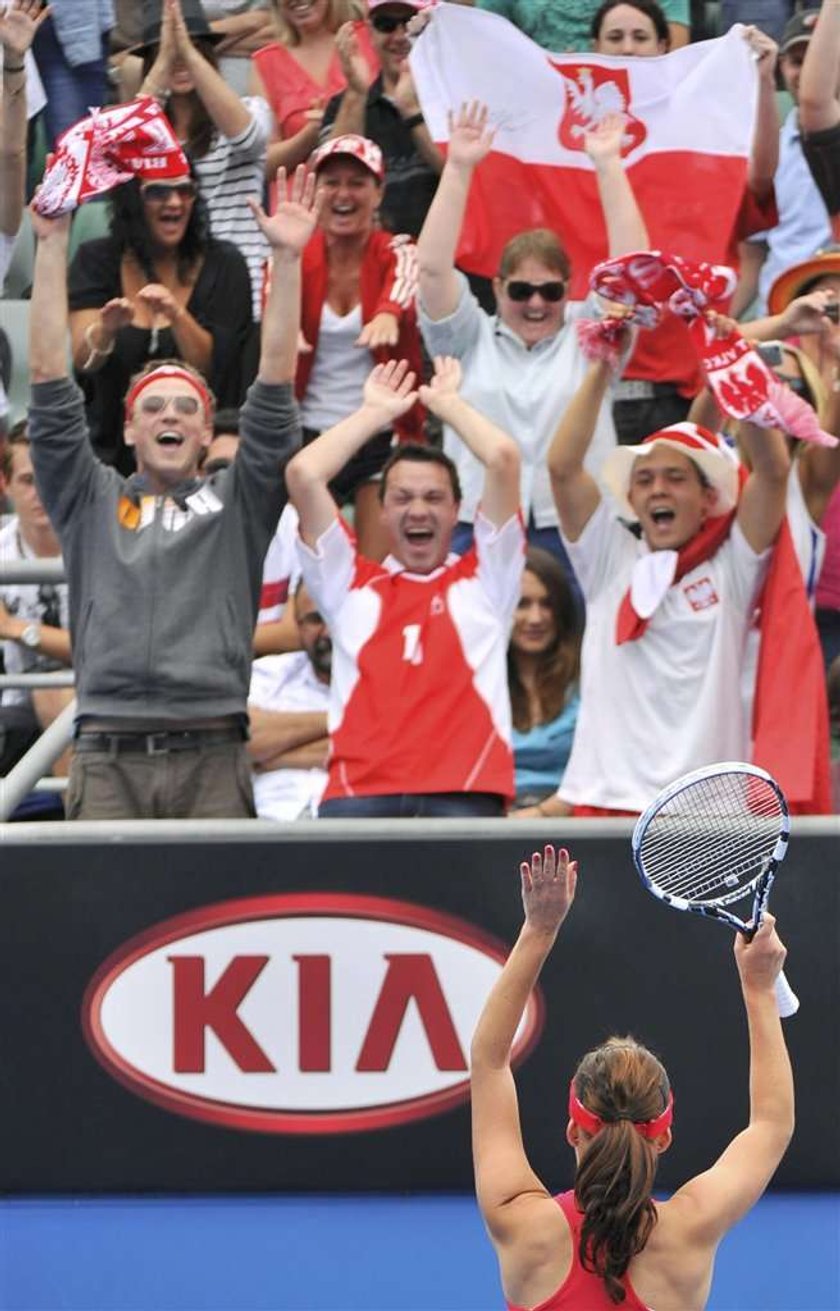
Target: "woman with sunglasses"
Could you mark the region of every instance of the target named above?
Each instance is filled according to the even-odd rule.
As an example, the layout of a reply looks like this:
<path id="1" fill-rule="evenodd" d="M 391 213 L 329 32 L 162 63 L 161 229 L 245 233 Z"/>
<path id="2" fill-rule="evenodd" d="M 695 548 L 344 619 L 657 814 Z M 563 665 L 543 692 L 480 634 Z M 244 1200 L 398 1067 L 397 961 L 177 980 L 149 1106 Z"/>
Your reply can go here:
<path id="1" fill-rule="evenodd" d="M 375 76 L 377 62 L 360 17 L 363 6 L 352 0 L 270 0 L 278 37 L 252 56 L 252 91 L 268 102 L 275 120 L 277 138 L 270 144 L 266 161 L 266 175 L 272 182 L 280 166 L 290 169 L 307 160 L 318 144 L 320 129 L 326 103 L 346 88 L 347 81 L 337 49 L 336 34 L 345 23 L 351 22 L 357 37 L 362 70 L 368 82 Z"/>
<path id="2" fill-rule="evenodd" d="M 522 453 L 521 501 L 530 541 L 552 551 L 565 561 L 546 464 L 548 447 L 558 421 L 586 373 L 587 363 L 577 339 L 575 321 L 597 313 L 593 303 L 570 301 L 566 293 L 571 273 L 570 261 L 556 233 L 548 230 L 525 231 L 511 239 L 503 250 L 497 276 L 493 281 L 498 313 L 488 316 L 470 293 L 465 276 L 455 269 L 455 256 L 473 171 L 491 149 L 493 138 L 486 107 L 475 102 L 450 115 L 448 154 L 440 182 L 418 241 L 421 328 L 429 355 L 457 355 L 464 369 L 463 395 L 477 408 L 517 439 Z M 612 256 L 649 247 L 647 233 L 621 162 L 623 116 L 611 116 L 585 138 L 586 150 L 594 165 Z M 464 494 L 460 530 L 452 546 L 461 551 L 469 545 L 481 484 L 480 466 L 445 429 L 444 448 L 457 464 Z M 597 470 L 616 439 L 608 400 L 602 406 L 589 459 Z"/>
<path id="3" fill-rule="evenodd" d="M 240 358 L 252 327 L 250 284 L 245 259 L 233 245 L 210 236 L 207 207 L 189 175 L 161 180 L 139 177 L 112 192 L 110 235 L 80 244 L 69 273 L 70 325 L 73 363 L 85 396 L 87 421 L 93 446 L 100 458 L 127 476 L 135 469 L 134 454 L 123 442 L 123 403 L 131 377 L 154 359 L 180 358 L 202 372 L 221 405 L 238 405 L 242 397 Z"/>
<path id="4" fill-rule="evenodd" d="M 631 1036 L 612 1037 L 582 1057 L 569 1085 L 568 1114 L 550 1090 L 551 1113 L 574 1154 L 574 1185 L 554 1197 L 530 1165 L 524 1148 L 516 1088 L 510 1061 L 512 1045 L 527 1004 L 574 900 L 579 869 L 566 851 L 547 846 L 519 865 L 525 922 L 479 1018 L 471 1048 L 472 1141 L 478 1203 L 499 1263 L 503 1291 L 509 1311 L 534 1307 L 544 1311 L 609 1311 L 618 1304 L 626 1311 L 701 1311 L 708 1302 L 718 1244 L 761 1198 L 784 1155 L 794 1130 L 794 1082 L 773 988 L 787 953 L 768 914 L 750 942 L 736 932 L 734 952 L 749 1035 L 749 1120 L 708 1169 L 685 1182 L 666 1202 L 652 1196 L 660 1156 L 671 1147 L 674 1100 L 667 1072 L 657 1057 Z M 567 1011 L 573 1004 L 570 989 L 561 997 Z M 534 1090 L 545 1114 L 545 1090 Z"/>
<path id="5" fill-rule="evenodd" d="M 155 19 L 155 5 L 147 17 L 144 43 L 138 48 L 143 57 L 143 81 L 139 93 L 158 98 L 194 168 L 195 178 L 207 206 L 211 233 L 219 240 L 233 242 L 245 257 L 250 275 L 253 315 L 256 321 L 261 317 L 263 271 L 269 248 L 251 213 L 249 199 L 262 201 L 266 151 L 270 125 L 269 109 L 262 98 L 240 99 L 218 72 L 215 48 L 217 40 L 195 0 L 184 0 L 184 13 L 179 0 L 164 0 L 159 23 Z"/>

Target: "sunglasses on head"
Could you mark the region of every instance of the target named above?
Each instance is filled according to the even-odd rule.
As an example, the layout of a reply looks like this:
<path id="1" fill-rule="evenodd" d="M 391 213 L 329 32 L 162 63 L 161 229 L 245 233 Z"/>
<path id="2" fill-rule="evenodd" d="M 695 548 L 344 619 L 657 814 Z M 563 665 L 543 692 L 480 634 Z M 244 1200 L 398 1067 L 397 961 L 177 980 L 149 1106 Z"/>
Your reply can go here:
<path id="1" fill-rule="evenodd" d="M 195 198 L 197 190 L 195 182 L 191 180 L 186 180 L 178 183 L 162 182 L 146 182 L 141 185 L 141 194 L 144 200 L 159 203 L 166 202 L 173 193 L 183 200 L 190 200 Z"/>
<path id="2" fill-rule="evenodd" d="M 200 403 L 198 397 L 187 394 L 173 396 L 147 395 L 141 398 L 139 404 L 141 410 L 144 414 L 153 415 L 161 413 L 171 400 L 176 414 L 183 416 L 193 416 L 199 411 Z"/>
<path id="3" fill-rule="evenodd" d="M 392 34 L 400 27 L 407 27 L 414 14 L 399 16 L 388 14 L 373 13 L 370 17 L 370 23 L 375 30 L 384 35 Z"/>
<path id="4" fill-rule="evenodd" d="M 566 289 L 565 283 L 561 280 L 552 280 L 537 284 L 521 280 L 512 280 L 507 283 L 506 292 L 509 298 L 516 302 L 528 302 L 536 293 L 545 301 L 549 303 L 557 303 L 564 297 Z"/>

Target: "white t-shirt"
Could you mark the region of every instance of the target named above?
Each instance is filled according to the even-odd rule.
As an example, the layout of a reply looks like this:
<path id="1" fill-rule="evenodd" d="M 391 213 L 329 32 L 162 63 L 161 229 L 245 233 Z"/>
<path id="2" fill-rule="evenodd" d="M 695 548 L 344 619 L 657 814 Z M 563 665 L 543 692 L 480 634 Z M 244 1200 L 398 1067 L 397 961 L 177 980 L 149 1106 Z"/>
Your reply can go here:
<path id="1" fill-rule="evenodd" d="M 602 501 L 577 542 L 564 541 L 587 603 L 587 619 L 581 658 L 581 706 L 570 759 L 558 795 L 569 803 L 640 812 L 663 787 L 688 771 L 721 760 L 749 759 L 750 740 L 739 676 L 755 601 L 771 554 L 755 555 L 736 522 L 725 544 L 714 555 L 671 586 L 639 639 L 616 645 L 615 628 L 619 606 L 629 586 L 636 560 L 649 549 L 621 524 Z"/>
<path id="2" fill-rule="evenodd" d="M 277 712 L 327 712 L 330 694 L 329 684 L 319 681 L 306 652 L 296 652 L 263 657 L 254 661 L 248 702 L 265 710 Z M 326 771 L 320 768 L 302 769 L 283 768 L 253 775 L 253 785 L 257 817 L 281 821 L 289 821 L 304 817 L 314 817 L 327 780 Z"/>
<path id="3" fill-rule="evenodd" d="M 294 594 L 300 575 L 300 567 L 297 550 L 297 540 L 299 517 L 293 505 L 288 501 L 281 515 L 275 533 L 270 542 L 265 558 L 257 625 L 280 620 L 288 602 Z"/>
<path id="4" fill-rule="evenodd" d="M 48 620 L 55 626 L 69 628 L 68 592 L 66 584 L 58 584 L 50 588 L 50 595 L 54 598 L 48 611 L 44 585 L 33 583 L 6 583 L 0 587 L 0 599 L 13 617 L 38 624 Z M 2 645 L 4 666 L 7 674 L 32 673 L 40 670 L 62 668 L 58 663 L 13 641 L 4 641 Z M 0 527 L 0 561 L 9 564 L 36 558 L 19 533 L 17 516 L 13 516 Z M 7 706 L 27 704 L 30 699 L 28 689 L 6 688 L 0 696 L 0 704 Z"/>
<path id="5" fill-rule="evenodd" d="M 320 433 L 352 414 L 360 405 L 364 386 L 373 364 L 370 351 L 355 344 L 363 326 L 361 304 L 356 306 L 344 315 L 338 315 L 325 300 L 322 311 L 317 344 L 305 394 L 300 404 L 302 425 Z"/>

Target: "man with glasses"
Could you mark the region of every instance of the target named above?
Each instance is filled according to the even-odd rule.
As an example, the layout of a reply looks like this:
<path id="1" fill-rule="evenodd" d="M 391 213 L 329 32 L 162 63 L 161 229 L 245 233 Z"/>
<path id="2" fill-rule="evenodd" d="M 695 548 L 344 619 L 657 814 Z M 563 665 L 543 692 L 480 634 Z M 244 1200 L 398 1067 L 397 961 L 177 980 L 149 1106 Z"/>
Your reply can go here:
<path id="1" fill-rule="evenodd" d="M 259 371 L 241 414 L 242 443 L 234 465 L 205 480 L 199 476 L 200 456 L 212 439 L 213 398 L 199 372 L 179 361 L 161 363 L 136 376 L 126 398 L 125 439 L 136 451 L 138 472 L 127 480 L 95 459 L 88 442 L 81 394 L 67 375 L 66 265 L 70 215 L 48 220 L 32 211 L 38 241 L 31 315 L 32 449 L 38 483 L 62 545 L 69 580 L 78 708 L 75 747 L 68 797 L 68 818 L 87 819 L 244 817 L 254 815 L 249 763 L 245 749 L 252 634 L 258 605 L 263 557 L 285 501 L 283 465 L 299 441 L 299 421 L 292 388 L 299 323 L 301 253 L 315 226 L 314 180 L 301 169 L 270 220 L 256 204 L 253 213 L 272 248 L 272 283 L 263 323 Z"/>
<path id="2" fill-rule="evenodd" d="M 322 125 L 321 142 L 347 134 L 356 134 L 373 140 L 381 149 L 385 165 L 385 186 L 380 212 L 381 225 L 391 232 L 418 236 L 435 191 L 443 160 L 426 127 L 408 64 L 409 47 L 408 24 L 425 6 L 425 0 L 369 0 L 367 18 L 372 43 L 381 64 L 381 73 L 370 86 L 368 65 L 360 49 L 352 23 L 345 24 L 337 33 L 337 48 L 347 82 L 346 90 L 328 102 Z"/>

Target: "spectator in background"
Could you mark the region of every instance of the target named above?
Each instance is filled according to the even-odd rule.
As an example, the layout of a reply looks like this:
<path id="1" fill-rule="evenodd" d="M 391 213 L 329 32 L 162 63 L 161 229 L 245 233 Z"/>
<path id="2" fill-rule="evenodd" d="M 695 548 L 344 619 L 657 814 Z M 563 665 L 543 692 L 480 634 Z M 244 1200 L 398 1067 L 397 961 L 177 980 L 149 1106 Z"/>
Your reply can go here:
<path id="1" fill-rule="evenodd" d="M 348 87 L 327 104 L 320 139 L 329 140 L 351 132 L 373 139 L 382 151 L 385 169 L 385 182 L 379 220 L 389 231 L 418 237 L 435 191 L 444 160 L 425 125 L 408 63 L 411 44 L 407 30 L 412 18 L 426 7 L 426 0 L 370 0 L 368 18 L 369 34 L 381 67 L 380 75 L 371 83 L 362 43 L 354 25 L 348 23 L 338 32 L 337 45 Z"/>
<path id="2" fill-rule="evenodd" d="M 127 182 L 112 193 L 110 235 L 80 244 L 69 271 L 70 323 L 73 362 L 85 395 L 87 428 L 97 456 L 127 475 L 135 469 L 134 453 L 123 441 L 123 404 L 132 376 L 148 363 L 174 357 L 183 360 L 204 374 L 220 404 L 239 404 L 241 387 L 239 357 L 251 328 L 251 294 L 246 262 L 233 245 L 210 236 L 206 205 L 192 176 L 158 181 L 148 177 Z"/>
<path id="3" fill-rule="evenodd" d="M 351 135 L 330 140 L 317 151 L 311 162 L 323 200 L 319 228 L 304 254 L 302 330 L 305 344 L 298 358 L 296 382 L 305 443 L 336 424 L 360 405 L 364 384 L 373 362 L 406 357 L 419 377 L 420 343 L 414 306 L 416 283 L 415 248 L 406 236 L 394 236 L 378 227 L 376 217 L 381 201 L 384 171 L 380 148 L 365 138 Z M 370 559 L 381 559 L 388 545 L 381 526 L 377 497 L 377 481 L 395 440 L 422 440 L 422 412 L 417 406 L 376 432 L 345 466 L 337 469 L 332 491 L 341 504 L 352 502 L 359 550 Z"/>
<path id="4" fill-rule="evenodd" d="M 347 82 L 336 44 L 336 32 L 353 18 L 354 0 L 270 0 L 278 37 L 253 54 L 252 86 L 255 93 L 265 97 L 274 115 L 276 138 L 269 147 L 266 166 L 268 178 L 272 182 L 278 166 L 289 168 L 306 161 L 317 146 L 325 107 L 329 99 L 345 90 Z M 376 74 L 378 62 L 368 39 L 366 24 L 358 19 L 351 24 L 365 69 L 366 85 Z"/>
<path id="5" fill-rule="evenodd" d="M 65 584 L 33 583 L 0 585 L 0 638 L 3 666 L 7 674 L 44 673 L 71 665 L 67 588 Z M 2 472 L 16 513 L 0 528 L 0 559 L 7 564 L 34 559 L 60 559 L 61 549 L 36 490 L 25 419 L 13 427 L 2 455 Z M 72 699 L 72 689 L 37 689 L 5 688 L 0 696 L 0 776 L 9 772 L 41 732 Z"/>
<path id="6" fill-rule="evenodd" d="M 597 312 L 593 301 L 573 303 L 565 298 L 571 270 L 568 258 L 555 232 L 540 230 L 519 234 L 506 245 L 494 283 L 498 313 L 493 317 L 483 312 L 453 263 L 474 168 L 489 152 L 493 139 L 484 105 L 465 107 L 451 120 L 447 161 L 418 244 L 421 329 L 429 355 L 451 354 L 460 358 L 464 367 L 464 398 L 515 438 L 522 455 L 521 505 L 530 541 L 564 557 L 557 530 L 557 518 L 546 467 L 546 453 L 558 419 L 574 394 L 588 367 L 576 335 L 575 320 Z M 648 235 L 620 160 L 623 116 L 611 116 L 585 138 L 586 151 L 594 163 L 612 256 L 648 247 Z M 456 550 L 467 546 L 481 491 L 482 469 L 472 454 L 446 429 L 443 446 L 457 464 L 464 494 L 459 531 L 453 543 Z M 616 441 L 608 403 L 599 415 L 592 460 L 597 468 Z"/>
<path id="7" fill-rule="evenodd" d="M 112 0 L 50 0 L 48 19 L 40 26 L 32 47 L 46 95 L 45 118 L 48 146 L 50 150 L 64 131 L 88 114 L 91 107 L 100 107 L 108 102 L 108 36 L 116 22 Z"/>
<path id="8" fill-rule="evenodd" d="M 251 56 L 273 37 L 273 23 L 269 0 L 202 0 L 202 9 L 213 33 L 221 39 L 216 49 L 219 71 L 226 82 L 238 95 L 247 96 L 251 78 Z"/>
<path id="9" fill-rule="evenodd" d="M 478 0 L 478 7 L 497 13 L 507 18 L 539 45 L 553 52 L 589 50 L 594 28 L 591 5 L 573 0 Z M 614 0 L 598 9 L 595 19 L 606 9 L 621 9 L 615 20 L 619 22 L 627 18 L 638 27 L 640 14 L 647 16 L 656 11 L 657 42 L 667 42 L 663 49 L 675 48 L 687 44 L 690 37 L 690 17 L 688 0 L 668 0 L 661 6 L 643 0 L 640 5 L 616 4 Z M 623 50 L 609 50 L 602 53 L 628 53 Z M 651 53 L 663 53 L 662 49 Z"/>
<path id="10" fill-rule="evenodd" d="M 328 490 L 331 480 L 374 431 L 392 422 L 414 402 L 414 377 L 403 362 L 377 366 L 366 383 L 362 407 L 299 453 L 287 468 L 287 486 L 300 515 L 302 577 L 331 630 L 333 648 L 329 780 L 319 813 L 325 817 L 500 816 L 514 791 L 505 657 L 508 635 L 521 584 L 523 535 L 518 511 L 519 455 L 514 441 L 459 396 L 461 373 L 458 361 L 437 359 L 432 385 L 420 389 L 422 400 L 468 443 L 486 472 L 474 548 L 460 559 L 449 552 L 461 492 L 452 462 L 434 447 L 399 446 L 385 467 L 379 491 L 392 552 L 381 566 L 360 556 Z"/>
<path id="11" fill-rule="evenodd" d="M 315 225 L 314 181 L 299 169 L 290 194 L 270 220 L 256 205 L 254 211 L 273 250 L 273 279 L 263 323 L 259 371 L 242 411 L 243 446 L 233 466 L 206 481 L 198 477 L 200 451 L 211 441 L 212 399 L 200 374 L 177 362 L 148 370 L 135 380 L 126 400 L 126 438 L 137 447 L 139 476 L 126 480 L 94 458 L 87 439 L 81 395 L 67 375 L 66 260 L 70 215 L 48 220 L 32 210 L 37 245 L 30 342 L 32 451 L 40 489 L 62 545 L 70 587 L 73 640 L 77 658 L 77 730 L 67 807 L 69 819 L 246 817 L 254 814 L 249 765 L 243 741 L 247 735 L 246 701 L 263 557 L 285 500 L 283 465 L 300 438 L 292 385 L 299 324 L 301 253 Z"/>
<path id="12" fill-rule="evenodd" d="M 327 780 L 326 767 L 329 745 L 327 714 L 329 705 L 332 646 L 329 630 L 305 586 L 299 583 L 291 605 L 303 650 L 288 654 L 266 656 L 254 662 L 249 697 L 251 736 L 248 748 L 254 770 L 254 794 L 257 817 L 282 821 L 315 816 Z"/>
<path id="13" fill-rule="evenodd" d="M 574 593 L 556 557 L 538 548 L 529 547 L 508 652 L 508 684 L 511 700 L 517 809 L 510 813 L 516 817 L 539 817 L 539 803 L 558 791 L 571 749 L 579 705 L 578 687 L 581 626 Z"/>
<path id="14" fill-rule="evenodd" d="M 733 313 L 743 313 L 749 309 L 756 294 L 758 298 L 754 314 L 766 315 L 768 291 L 774 280 L 789 266 L 806 258 L 828 243 L 831 234 L 828 213 L 812 177 L 803 152 L 803 141 L 799 118 L 799 88 L 802 66 L 819 10 L 814 9 L 797 12 L 785 27 L 779 52 L 778 67 L 783 85 L 795 103 L 780 130 L 779 163 L 773 180 L 779 219 L 777 226 L 754 236 L 741 245 L 741 274 Z"/>
<path id="15" fill-rule="evenodd" d="M 823 198 L 830 217 L 834 239 L 840 243 L 840 0 L 823 0 L 803 66 L 800 81 L 800 119 L 803 136 L 803 149 L 814 179 Z"/>
<path id="16" fill-rule="evenodd" d="M 262 199 L 269 123 L 268 107 L 260 97 L 243 101 L 225 82 L 216 68 L 215 40 L 196 0 L 184 0 L 188 10 L 184 16 L 179 0 L 163 0 L 163 8 L 154 0 L 147 9 L 142 52 L 144 72 L 141 94 L 156 96 L 166 111 L 175 132 L 193 164 L 194 174 L 207 207 L 212 237 L 233 243 L 245 257 L 250 277 L 254 321 L 261 316 L 263 270 L 268 246 L 253 218 L 248 202 Z"/>

